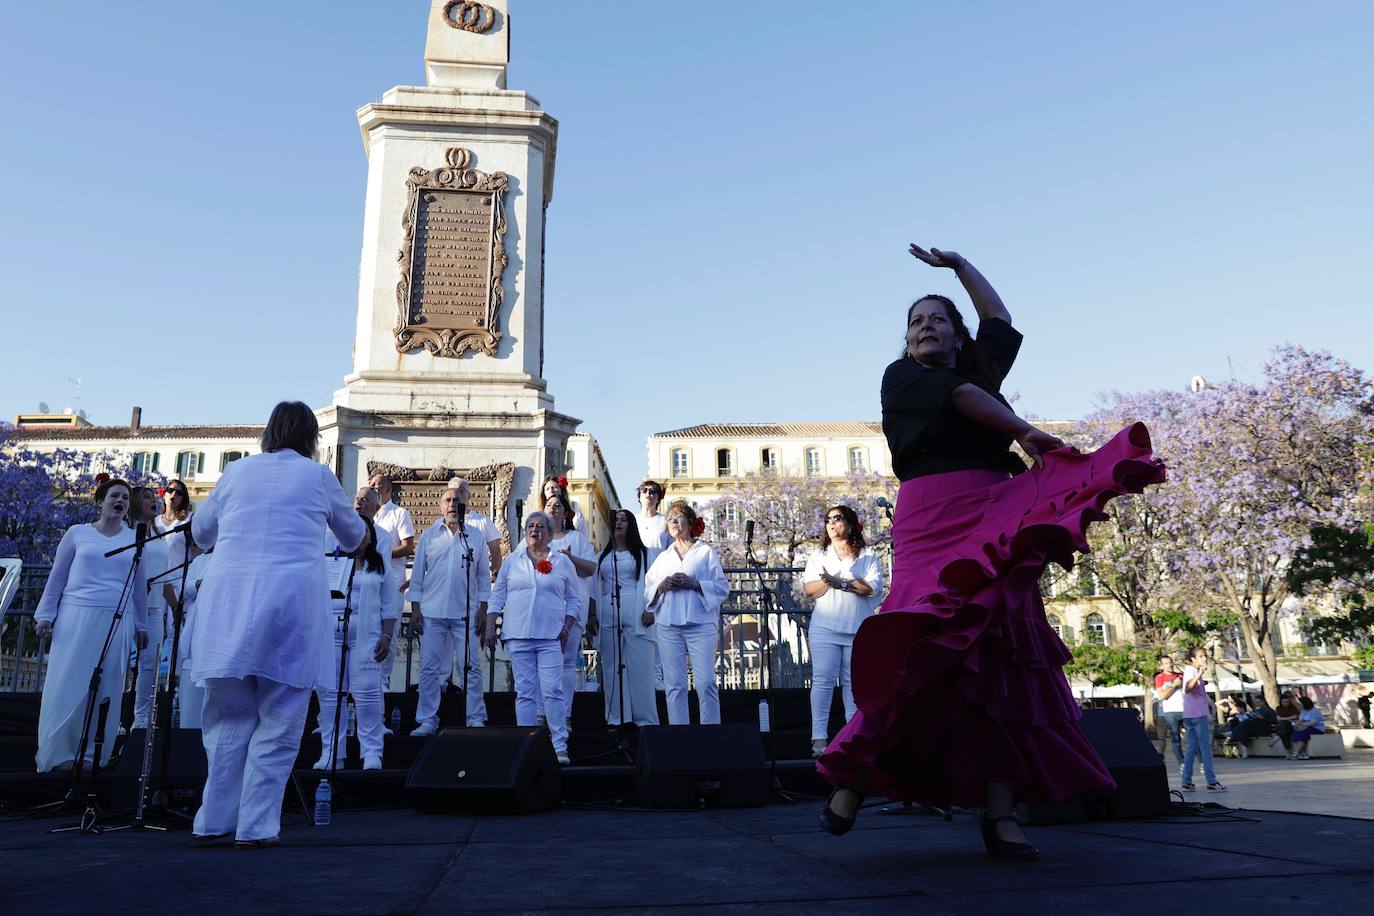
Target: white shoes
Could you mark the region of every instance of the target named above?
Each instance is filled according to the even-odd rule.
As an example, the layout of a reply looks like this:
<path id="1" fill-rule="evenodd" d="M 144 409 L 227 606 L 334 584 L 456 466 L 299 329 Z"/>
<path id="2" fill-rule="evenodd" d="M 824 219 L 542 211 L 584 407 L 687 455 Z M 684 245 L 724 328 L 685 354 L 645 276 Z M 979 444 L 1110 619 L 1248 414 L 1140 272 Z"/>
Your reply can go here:
<path id="1" fill-rule="evenodd" d="M 371 770 L 378 771 L 382 770 L 382 761 L 380 757 L 370 756 L 364 758 L 362 770 L 367 771 Z"/>
<path id="2" fill-rule="evenodd" d="M 419 725 L 410 733 L 412 737 L 425 737 L 434 735 L 437 729 L 434 724 L 426 722 Z"/>

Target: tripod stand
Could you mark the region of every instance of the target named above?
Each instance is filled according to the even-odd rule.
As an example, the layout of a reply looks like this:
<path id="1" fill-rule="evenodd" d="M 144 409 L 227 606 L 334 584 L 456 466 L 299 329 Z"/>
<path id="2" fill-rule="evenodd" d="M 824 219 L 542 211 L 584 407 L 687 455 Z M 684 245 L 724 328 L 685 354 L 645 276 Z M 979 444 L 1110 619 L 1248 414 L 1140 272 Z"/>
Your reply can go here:
<path id="1" fill-rule="evenodd" d="M 770 724 L 768 736 L 771 793 L 790 801 L 790 797 L 782 789 L 777 773 L 777 756 L 776 731 L 771 722 L 771 713 L 774 707 L 772 660 L 771 619 L 776 612 L 774 594 L 766 582 L 762 572 L 763 564 L 755 555 L 752 546 L 752 520 L 749 524 L 749 535 L 746 541 L 746 562 L 755 572 L 763 604 L 763 617 L 759 635 L 763 660 L 761 687 L 764 693 L 764 699 L 770 714 Z"/>

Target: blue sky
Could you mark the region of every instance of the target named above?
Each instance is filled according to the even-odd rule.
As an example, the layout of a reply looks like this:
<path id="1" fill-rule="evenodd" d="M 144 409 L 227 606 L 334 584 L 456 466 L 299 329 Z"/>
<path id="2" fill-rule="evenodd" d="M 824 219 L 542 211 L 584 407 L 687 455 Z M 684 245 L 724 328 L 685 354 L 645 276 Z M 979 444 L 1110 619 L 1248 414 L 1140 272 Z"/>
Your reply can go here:
<path id="1" fill-rule="evenodd" d="M 647 434 L 700 422 L 877 419 L 880 373 L 899 350 L 905 304 L 927 290 L 962 294 L 951 274 L 928 269 L 904 254 L 911 240 L 961 251 L 997 285 L 1027 339 L 1009 385 L 1021 410 L 1052 419 L 1083 415 L 1102 390 L 1185 386 L 1190 376 L 1256 378 L 1270 346 L 1285 341 L 1331 350 L 1365 369 L 1374 368 L 1372 140 L 1374 6 L 1364 3 L 924 3 L 576 4 L 514 0 L 511 86 L 532 92 L 561 123 L 555 194 L 549 213 L 546 374 L 558 406 L 599 439 L 623 495 L 644 471 Z M 123 423 L 138 403 L 147 422 L 260 422 L 281 397 L 325 405 L 350 367 L 366 161 L 353 112 L 394 85 L 421 83 L 427 0 L 200 3 L 144 1 L 118 7 L 8 4 L 0 76 L 10 117 L 1 155 L 0 298 L 8 330 L 0 414 L 74 403 L 69 375 L 83 378 L 79 404 L 99 423 Z"/>

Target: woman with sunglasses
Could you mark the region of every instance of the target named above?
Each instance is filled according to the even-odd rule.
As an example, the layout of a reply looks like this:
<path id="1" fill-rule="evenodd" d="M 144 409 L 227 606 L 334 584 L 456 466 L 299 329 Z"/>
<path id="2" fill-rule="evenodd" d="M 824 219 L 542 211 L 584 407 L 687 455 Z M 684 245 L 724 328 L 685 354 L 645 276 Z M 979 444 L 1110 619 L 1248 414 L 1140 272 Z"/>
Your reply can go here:
<path id="1" fill-rule="evenodd" d="M 646 581 L 649 617 L 644 619 L 654 626 L 662 661 L 669 725 L 690 724 L 688 696 L 688 661 L 689 657 L 699 703 L 700 724 L 721 724 L 716 669 L 720 607 L 731 591 L 717 552 L 699 539 L 705 525 L 688 503 L 681 501 L 673 503 L 666 515 L 668 534 L 674 539 L 651 565 Z"/>
<path id="2" fill-rule="evenodd" d="M 161 495 L 163 500 L 162 510 L 155 520 L 155 525 L 158 532 L 165 532 L 188 521 L 192 513 L 188 491 L 185 483 L 177 478 L 168 482 Z M 189 528 L 181 532 L 162 539 L 166 545 L 172 566 L 186 561 L 186 546 L 190 545 L 190 556 L 193 557 L 200 552 L 194 545 Z"/>
<path id="3" fill-rule="evenodd" d="M 611 725 L 622 726 L 630 722 L 637 726 L 659 725 L 655 688 L 655 641 L 652 628 L 653 617 L 645 611 L 645 582 L 650 564 L 648 552 L 640 539 L 635 517 L 629 510 L 619 509 L 612 515 L 612 538 L 601 554 L 598 566 L 599 603 L 604 621 L 600 629 L 599 649 L 604 695 L 606 722 Z"/>
<path id="4" fill-rule="evenodd" d="M 953 805 L 983 808 L 982 840 L 989 855 L 1017 859 L 1039 857 L 1012 815 L 1016 801 L 1057 801 L 1114 788 L 1114 780 L 1078 724 L 1080 714 L 1061 668 L 1070 657 L 1047 621 L 1037 582 L 1050 561 L 1072 568 L 1075 551 L 1087 550 L 1087 527 L 1110 499 L 1164 480 L 1164 466 L 1152 458 L 1149 434 L 1140 423 L 1127 428 L 1092 454 L 1080 453 L 1015 414 L 999 391 L 1023 342 L 998 294 L 978 270 L 958 253 L 910 246 L 912 256 L 931 266 L 954 271 L 981 319 L 974 338 L 950 298 L 934 293 L 915 300 L 907 311 L 902 355 L 885 370 L 881 391 L 883 427 L 900 483 L 893 529 L 893 581 L 882 612 L 864 620 L 853 642 L 854 692 L 858 710 L 822 755 L 818 769 L 837 787 L 821 813 L 821 827 L 836 836 L 850 830 L 866 791 L 943 808 Z M 1033 472 L 1009 450 L 1014 442 L 1033 460 Z"/>
<path id="5" fill-rule="evenodd" d="M 641 509 L 635 516 L 636 523 L 641 541 L 649 552 L 650 565 L 672 540 L 667 533 L 666 517 L 658 511 L 665 493 L 663 485 L 651 479 L 645 479 L 640 485 L 637 491 Z"/>
<path id="6" fill-rule="evenodd" d="M 873 613 L 880 599 L 883 585 L 882 566 L 872 549 L 867 547 L 860 521 L 852 508 L 838 504 L 827 509 L 820 550 L 809 557 L 803 576 L 803 590 L 815 603 L 808 631 L 812 663 L 811 709 L 812 717 L 812 755 L 817 758 L 824 752 L 828 738 L 828 722 L 836 681 L 840 683 L 846 722 L 856 711 L 851 682 L 851 667 L 854 636 L 862 622 Z"/>

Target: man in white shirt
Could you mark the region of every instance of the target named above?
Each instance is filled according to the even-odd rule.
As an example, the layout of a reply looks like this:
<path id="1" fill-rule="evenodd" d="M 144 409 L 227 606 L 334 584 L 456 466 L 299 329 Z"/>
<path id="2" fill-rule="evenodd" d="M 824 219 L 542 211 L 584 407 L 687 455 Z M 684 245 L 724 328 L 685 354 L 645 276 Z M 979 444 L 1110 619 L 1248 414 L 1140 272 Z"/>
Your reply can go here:
<path id="1" fill-rule="evenodd" d="M 389 563 L 403 582 L 405 572 L 405 558 L 413 554 L 415 550 L 415 529 L 410 512 L 393 501 L 394 490 L 392 480 L 385 475 L 377 474 L 371 477 L 369 485 L 376 490 L 382 505 L 373 517 L 374 525 L 390 533 L 393 546 Z"/>
<path id="2" fill-rule="evenodd" d="M 480 549 L 484 535 L 481 526 L 464 518 L 466 508 L 460 489 L 448 488 L 440 499 L 441 518 L 422 535 L 417 547 L 407 599 L 412 603 L 411 630 L 421 636 L 421 663 L 416 736 L 432 735 L 438 730 L 440 693 L 452 670 L 455 652 L 466 653 L 464 686 L 467 726 L 485 726 L 487 715 L 482 689 L 480 642 L 486 626 L 486 615 L 491 583 L 487 552 Z"/>
<path id="3" fill-rule="evenodd" d="M 449 480 L 448 486 L 459 491 L 459 499 L 468 509 L 465 517 L 468 522 L 479 526 L 483 531 L 482 540 L 486 543 L 490 562 L 490 570 L 493 581 L 498 573 L 502 562 L 500 530 L 490 518 L 472 508 L 471 489 L 467 479 L 456 477 Z"/>

